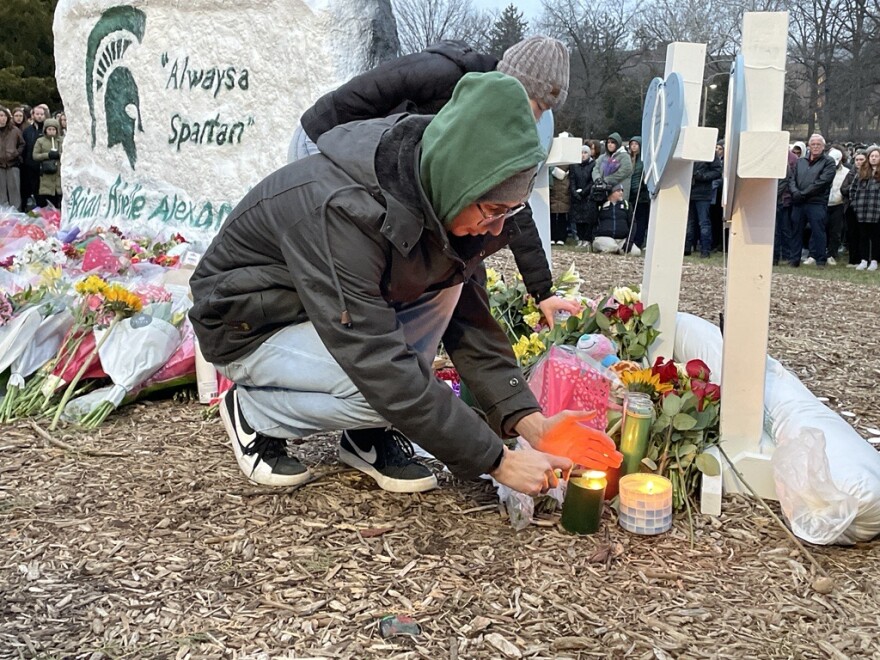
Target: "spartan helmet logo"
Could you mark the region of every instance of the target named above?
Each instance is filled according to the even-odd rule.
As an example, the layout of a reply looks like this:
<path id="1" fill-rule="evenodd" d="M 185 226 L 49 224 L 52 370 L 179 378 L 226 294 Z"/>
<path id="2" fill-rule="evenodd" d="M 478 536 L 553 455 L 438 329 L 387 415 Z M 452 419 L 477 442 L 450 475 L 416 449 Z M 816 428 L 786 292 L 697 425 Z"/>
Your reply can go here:
<path id="1" fill-rule="evenodd" d="M 146 18 L 143 12 L 132 7 L 118 6 L 104 12 L 89 35 L 87 46 L 86 65 L 87 98 L 91 120 L 91 147 L 95 149 L 99 127 L 103 133 L 104 126 L 98 126 L 96 119 L 96 106 L 103 107 L 108 149 L 121 144 L 133 170 L 137 160 L 135 130 L 143 132 L 140 113 L 138 87 L 131 72 L 124 63 L 125 54 L 135 42 L 141 43 L 144 35 Z"/>

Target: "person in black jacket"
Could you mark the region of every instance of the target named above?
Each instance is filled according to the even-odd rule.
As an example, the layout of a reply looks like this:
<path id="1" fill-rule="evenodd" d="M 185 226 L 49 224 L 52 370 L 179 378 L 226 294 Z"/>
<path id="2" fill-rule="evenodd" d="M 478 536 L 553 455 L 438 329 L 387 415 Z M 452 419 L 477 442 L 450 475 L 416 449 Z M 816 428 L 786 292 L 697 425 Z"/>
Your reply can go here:
<path id="1" fill-rule="evenodd" d="M 625 198 L 624 183 L 616 183 L 612 188 L 606 202 L 598 209 L 598 222 L 593 243 L 593 251 L 598 252 L 625 252 L 628 247 L 626 243 L 630 232 L 631 213 L 629 205 Z"/>
<path id="2" fill-rule="evenodd" d="M 687 234 L 684 254 L 689 255 L 699 242 L 700 256 L 707 259 L 710 255 L 712 246 L 712 230 L 709 212 L 713 194 L 713 181 L 722 178 L 722 165 L 717 153 L 711 162 L 697 162 L 694 166 L 689 206 Z"/>
<path id="3" fill-rule="evenodd" d="M 571 204 L 569 213 L 571 221 L 575 224 L 580 246 L 584 246 L 592 242 L 595 229 L 597 210 L 597 204 L 590 198 L 593 184 L 592 171 L 595 163 L 594 152 L 598 155 L 598 142 L 594 140 L 588 140 L 582 147 L 582 163 L 569 166 L 569 173 L 571 188 Z"/>
<path id="4" fill-rule="evenodd" d="M 21 170 L 22 207 L 27 206 L 29 198 L 34 197 L 38 194 L 40 182 L 40 165 L 33 160 L 33 148 L 38 138 L 42 136 L 44 122 L 48 116 L 46 106 L 39 105 L 32 108 L 32 124 L 23 131 L 23 136 L 25 144 L 23 156 L 24 166 Z"/>
<path id="5" fill-rule="evenodd" d="M 319 138 L 332 127 L 354 121 L 383 117 L 398 113 L 435 114 L 447 103 L 459 79 L 467 73 L 497 70 L 518 79 L 527 91 L 536 122 L 545 111 L 557 108 L 566 100 L 569 80 L 569 53 L 561 41 L 537 35 L 524 40 L 507 49 L 499 62 L 494 56 L 478 53 L 461 41 L 443 41 L 420 52 L 395 59 L 357 76 L 322 97 L 304 113 L 294 134 L 289 153 L 289 162 L 319 152 Z M 555 312 L 564 311 L 575 314 L 581 310 L 578 304 L 552 295 L 553 279 L 530 208 L 526 208 L 515 217 L 510 246 L 528 292 L 534 297 L 548 324 L 553 327 Z"/>
<path id="6" fill-rule="evenodd" d="M 791 221 L 793 230 L 790 236 L 791 243 L 789 251 L 790 265 L 794 267 L 800 267 L 805 223 L 809 222 L 811 233 L 809 249 L 811 255 L 803 264 L 824 267 L 827 262 L 827 241 L 826 236 L 827 214 L 827 206 L 836 170 L 834 160 L 824 153 L 826 141 L 820 134 L 814 134 L 809 139 L 807 156 L 798 159 L 794 171 L 789 180 L 789 188 L 792 198 L 792 212 Z"/>

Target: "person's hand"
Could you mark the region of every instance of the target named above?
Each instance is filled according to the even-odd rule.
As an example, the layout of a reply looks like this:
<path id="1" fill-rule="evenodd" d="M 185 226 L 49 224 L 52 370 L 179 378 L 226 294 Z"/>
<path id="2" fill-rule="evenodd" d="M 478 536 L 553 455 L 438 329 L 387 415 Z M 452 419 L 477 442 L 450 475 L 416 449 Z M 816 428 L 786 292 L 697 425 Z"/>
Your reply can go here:
<path id="1" fill-rule="evenodd" d="M 590 420 L 597 414 L 593 411 L 563 411 L 549 418 L 540 413 L 533 413 L 525 417 L 517 424 L 516 432 L 526 439 L 536 450 L 559 456 L 564 456 L 577 464 L 591 469 L 606 470 L 620 465 L 624 457 L 617 450 L 613 441 L 605 433 L 583 425 L 582 422 Z"/>
<path id="2" fill-rule="evenodd" d="M 50 150 L 48 153 L 48 158 L 52 160 L 58 160 L 60 159 L 60 155 L 59 151 L 55 150 Z"/>
<path id="3" fill-rule="evenodd" d="M 528 446 L 524 446 L 514 451 L 504 448 L 504 452 L 500 465 L 490 473 L 495 480 L 514 490 L 529 495 L 536 495 L 558 485 L 558 478 L 555 473 L 557 469 L 567 473 L 572 469 L 572 462 L 567 458 L 555 456 L 534 450 Z"/>
<path id="4" fill-rule="evenodd" d="M 572 300 L 567 300 L 554 295 L 547 298 L 539 303 L 538 306 L 547 322 L 550 329 L 553 329 L 555 322 L 554 316 L 557 311 L 566 311 L 574 315 L 580 313 L 583 308 L 579 302 Z"/>
<path id="5" fill-rule="evenodd" d="M 805 197 L 803 193 L 799 191 L 795 191 L 791 194 L 792 197 L 792 201 L 797 202 L 799 203 L 803 201 Z"/>

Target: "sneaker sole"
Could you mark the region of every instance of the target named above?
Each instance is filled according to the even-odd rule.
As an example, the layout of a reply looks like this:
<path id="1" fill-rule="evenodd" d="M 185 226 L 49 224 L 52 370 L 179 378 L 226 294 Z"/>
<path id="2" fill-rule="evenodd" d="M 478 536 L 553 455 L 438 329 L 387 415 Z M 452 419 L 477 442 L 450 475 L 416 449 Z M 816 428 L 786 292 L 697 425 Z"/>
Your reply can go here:
<path id="1" fill-rule="evenodd" d="M 235 428 L 234 422 L 230 419 L 224 399 L 220 401 L 219 412 L 230 440 L 237 463 L 241 471 L 248 481 L 256 485 L 275 486 L 295 486 L 300 485 L 312 479 L 312 473 L 307 469 L 302 473 L 294 475 L 282 475 L 272 472 L 268 465 L 261 461 L 255 469 L 251 463 L 252 458 L 242 453 L 239 442 L 234 432 L 229 430 Z"/>
<path id="2" fill-rule="evenodd" d="M 371 465 L 353 453 L 340 446 L 338 454 L 340 461 L 366 474 L 375 480 L 381 489 L 389 492 L 402 493 L 416 493 L 429 491 L 438 487 L 437 478 L 433 475 L 419 479 L 397 479 L 383 475 Z"/>

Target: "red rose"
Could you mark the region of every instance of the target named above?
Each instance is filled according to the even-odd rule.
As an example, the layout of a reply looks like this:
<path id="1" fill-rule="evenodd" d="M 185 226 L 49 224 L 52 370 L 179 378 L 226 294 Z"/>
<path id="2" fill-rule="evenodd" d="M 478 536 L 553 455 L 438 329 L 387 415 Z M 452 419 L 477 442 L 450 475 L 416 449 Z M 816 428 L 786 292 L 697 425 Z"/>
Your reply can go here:
<path id="1" fill-rule="evenodd" d="M 657 375 L 660 379 L 661 383 L 670 383 L 676 380 L 678 376 L 678 370 L 674 363 L 671 359 L 664 363 L 663 358 L 658 356 L 652 368 L 652 374 Z"/>
<path id="2" fill-rule="evenodd" d="M 686 362 L 686 371 L 689 377 L 704 381 L 708 381 L 710 375 L 710 371 L 707 365 L 701 360 L 696 359 Z"/>
<path id="3" fill-rule="evenodd" d="M 636 302 L 633 306 L 633 310 L 637 315 L 641 315 L 642 314 L 644 310 L 644 306 L 642 302 Z"/>
<path id="4" fill-rule="evenodd" d="M 697 410 L 702 412 L 704 405 L 704 401 L 706 397 L 708 383 L 693 377 L 690 382 L 691 389 L 697 400 Z"/>
<path id="5" fill-rule="evenodd" d="M 719 385 L 711 383 L 706 383 L 706 391 L 705 400 L 712 402 L 719 402 L 721 397 L 721 389 Z"/>
<path id="6" fill-rule="evenodd" d="M 624 323 L 631 319 L 633 315 L 633 309 L 625 305 L 620 305 L 617 309 L 617 314 L 620 320 Z"/>

